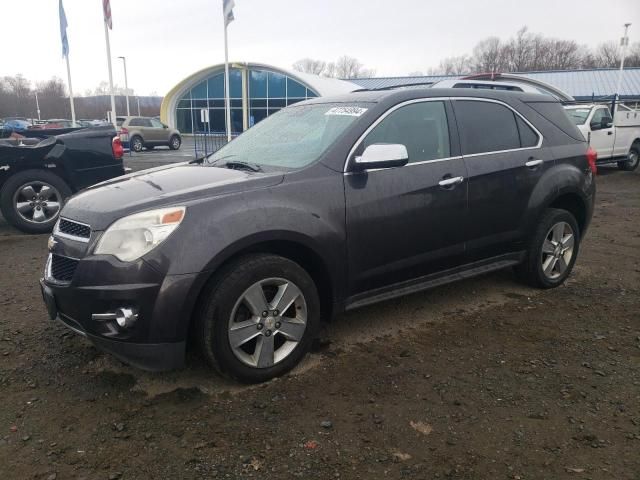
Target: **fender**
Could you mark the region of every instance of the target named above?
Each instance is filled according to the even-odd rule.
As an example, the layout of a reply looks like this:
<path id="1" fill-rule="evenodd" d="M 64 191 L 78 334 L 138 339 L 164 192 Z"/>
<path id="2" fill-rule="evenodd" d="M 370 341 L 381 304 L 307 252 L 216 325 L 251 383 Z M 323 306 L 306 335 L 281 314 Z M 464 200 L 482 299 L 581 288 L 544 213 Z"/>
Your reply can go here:
<path id="1" fill-rule="evenodd" d="M 580 170 L 577 166 L 565 163 L 555 165 L 546 171 L 535 187 L 530 197 L 523 224 L 523 229 L 526 238 L 532 234 L 537 225 L 537 220 L 543 212 L 561 196 L 567 194 L 572 194 L 580 198 L 587 213 L 586 218 L 590 219 L 590 214 L 594 187 L 593 176 L 590 172 L 586 173 Z"/>

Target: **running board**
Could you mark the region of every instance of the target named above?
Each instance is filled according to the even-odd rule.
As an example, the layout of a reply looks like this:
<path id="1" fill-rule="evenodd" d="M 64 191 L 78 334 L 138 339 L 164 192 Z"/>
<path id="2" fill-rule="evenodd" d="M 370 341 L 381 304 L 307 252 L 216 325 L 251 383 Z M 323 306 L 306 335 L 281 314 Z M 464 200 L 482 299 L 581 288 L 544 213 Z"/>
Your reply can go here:
<path id="1" fill-rule="evenodd" d="M 518 252 L 500 256 L 448 270 L 442 272 L 421 277 L 411 280 L 397 283 L 390 286 L 372 290 L 355 295 L 347 299 L 345 309 L 347 311 L 425 290 L 499 270 L 514 266 L 522 262 L 525 252 Z"/>

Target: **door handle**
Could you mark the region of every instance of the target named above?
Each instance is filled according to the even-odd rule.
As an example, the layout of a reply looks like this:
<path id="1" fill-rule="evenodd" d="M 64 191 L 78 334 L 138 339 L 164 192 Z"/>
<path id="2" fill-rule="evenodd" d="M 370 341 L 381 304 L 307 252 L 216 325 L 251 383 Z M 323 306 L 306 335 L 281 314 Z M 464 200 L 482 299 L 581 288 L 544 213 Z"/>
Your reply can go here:
<path id="1" fill-rule="evenodd" d="M 525 163 L 525 166 L 529 168 L 533 169 L 543 164 L 544 162 L 543 160 L 539 159 L 531 159 Z"/>
<path id="2" fill-rule="evenodd" d="M 613 135 L 613 133 L 614 132 L 610 131 L 606 134 L 609 135 Z"/>
<path id="3" fill-rule="evenodd" d="M 443 179 L 439 182 L 439 186 L 444 187 L 451 187 L 459 184 L 463 182 L 464 181 L 464 177 L 460 176 L 456 177 L 452 177 Z"/>

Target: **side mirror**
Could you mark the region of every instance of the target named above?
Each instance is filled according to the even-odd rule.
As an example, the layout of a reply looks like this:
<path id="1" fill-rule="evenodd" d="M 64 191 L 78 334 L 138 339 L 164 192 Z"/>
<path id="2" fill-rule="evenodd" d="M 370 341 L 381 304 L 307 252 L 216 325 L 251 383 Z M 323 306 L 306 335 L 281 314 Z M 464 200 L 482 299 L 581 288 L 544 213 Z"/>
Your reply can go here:
<path id="1" fill-rule="evenodd" d="M 361 170 L 398 167 L 406 165 L 409 159 L 408 153 L 405 145 L 399 144 L 372 144 L 366 148 L 361 156 L 355 158 L 355 165 L 357 170 Z"/>
<path id="2" fill-rule="evenodd" d="M 164 124 L 162 124 L 164 129 L 168 129 L 168 126 Z"/>

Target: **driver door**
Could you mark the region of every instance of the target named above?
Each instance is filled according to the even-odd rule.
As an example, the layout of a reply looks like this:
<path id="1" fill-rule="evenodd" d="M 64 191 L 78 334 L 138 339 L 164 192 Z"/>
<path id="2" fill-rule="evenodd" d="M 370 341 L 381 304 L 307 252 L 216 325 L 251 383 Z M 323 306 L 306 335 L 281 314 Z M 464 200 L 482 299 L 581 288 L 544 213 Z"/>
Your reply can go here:
<path id="1" fill-rule="evenodd" d="M 373 144 L 402 144 L 407 148 L 409 163 L 403 167 L 378 169 L 362 171 L 347 171 L 345 176 L 346 214 L 350 288 L 350 295 L 386 286 L 453 267 L 463 262 L 465 250 L 465 228 L 467 217 L 467 198 L 466 167 L 460 156 L 456 133 L 448 119 L 453 119 L 449 101 L 440 99 L 409 102 L 386 112 L 358 145 L 348 163 L 353 166 L 356 156 L 360 156 L 366 147 Z"/>
<path id="2" fill-rule="evenodd" d="M 591 118 L 590 123 L 591 136 L 590 137 L 590 144 L 597 152 L 599 158 L 608 158 L 612 156 L 615 136 L 610 112 L 608 107 L 598 107 L 595 110 Z M 603 128 L 606 125 L 610 126 Z"/>

